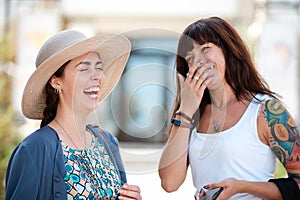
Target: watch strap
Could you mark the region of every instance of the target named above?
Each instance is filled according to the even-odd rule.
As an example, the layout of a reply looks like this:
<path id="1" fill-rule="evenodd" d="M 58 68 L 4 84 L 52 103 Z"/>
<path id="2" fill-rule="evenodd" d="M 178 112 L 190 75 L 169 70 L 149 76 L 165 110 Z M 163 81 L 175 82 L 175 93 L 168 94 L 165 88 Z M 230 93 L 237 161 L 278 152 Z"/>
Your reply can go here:
<path id="1" fill-rule="evenodd" d="M 180 120 L 176 118 L 172 118 L 171 123 L 175 125 L 175 126 L 179 126 L 185 128 L 192 128 L 192 124 L 190 123 L 185 122 Z"/>

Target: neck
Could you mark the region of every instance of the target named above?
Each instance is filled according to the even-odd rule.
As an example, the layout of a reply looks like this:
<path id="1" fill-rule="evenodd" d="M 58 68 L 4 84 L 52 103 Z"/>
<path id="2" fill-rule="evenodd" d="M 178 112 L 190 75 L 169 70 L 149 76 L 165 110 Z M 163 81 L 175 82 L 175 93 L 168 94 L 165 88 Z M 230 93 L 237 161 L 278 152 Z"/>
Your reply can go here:
<path id="1" fill-rule="evenodd" d="M 234 94 L 230 88 L 222 87 L 222 88 L 216 91 L 210 91 L 211 99 L 211 103 L 212 107 L 219 108 L 217 109 L 221 110 L 225 109 L 228 104 L 232 102 L 236 98 Z"/>
<path id="2" fill-rule="evenodd" d="M 81 135 L 84 133 L 85 133 L 86 121 L 87 115 L 79 113 L 78 113 L 73 110 L 68 109 L 68 107 L 63 107 L 59 105 L 57 109 L 57 113 L 55 119 L 60 123 L 65 126 L 64 128 L 68 130 L 70 132 L 77 133 Z"/>

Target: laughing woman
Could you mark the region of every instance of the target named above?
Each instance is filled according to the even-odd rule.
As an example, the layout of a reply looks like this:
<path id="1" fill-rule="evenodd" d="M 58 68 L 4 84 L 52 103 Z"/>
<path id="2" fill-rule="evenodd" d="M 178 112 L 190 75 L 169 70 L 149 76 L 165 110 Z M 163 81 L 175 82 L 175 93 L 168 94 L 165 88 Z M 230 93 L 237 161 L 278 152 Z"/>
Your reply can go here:
<path id="1" fill-rule="evenodd" d="M 27 118 L 41 120 L 41 127 L 22 141 L 14 151 L 9 162 L 6 178 L 6 199 L 110 199 L 141 199 L 139 186 L 130 185 L 126 183 L 126 177 L 119 151 L 117 139 L 108 132 L 94 125 L 86 125 L 87 116 L 97 108 L 99 102 L 109 94 L 117 83 L 123 71 L 130 52 L 130 42 L 126 37 L 119 35 L 102 34 L 88 39 L 80 32 L 73 30 L 67 30 L 56 34 L 46 41 L 40 50 L 36 59 L 36 69 L 28 81 L 23 94 L 22 105 L 22 111 Z"/>
<path id="2" fill-rule="evenodd" d="M 188 26 L 183 33 L 179 41 L 176 63 L 178 75 L 179 88 L 171 126 L 169 132 L 169 138 L 161 158 L 159 172 L 163 189 L 169 192 L 177 190 L 186 178 L 188 166 L 190 166 L 194 185 L 198 191 L 195 195 L 196 199 L 207 198 L 210 189 L 220 188 L 219 200 L 231 199 L 246 200 L 273 199 L 300 200 L 300 187 L 300 140 L 299 129 L 292 117 L 280 101 L 258 73 L 251 60 L 251 56 L 241 38 L 233 27 L 223 19 L 216 17 L 212 17 L 199 20 Z M 287 178 L 277 179 L 273 177 L 276 165 L 276 159 L 280 160 L 288 174 Z"/>

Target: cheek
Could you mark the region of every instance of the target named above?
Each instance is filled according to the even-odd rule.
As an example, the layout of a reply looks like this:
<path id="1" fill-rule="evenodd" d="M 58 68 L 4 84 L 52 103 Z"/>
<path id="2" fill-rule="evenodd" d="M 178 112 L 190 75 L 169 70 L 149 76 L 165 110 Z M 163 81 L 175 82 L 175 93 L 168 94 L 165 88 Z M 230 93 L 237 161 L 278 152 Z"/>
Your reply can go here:
<path id="1" fill-rule="evenodd" d="M 226 67 L 225 62 L 221 61 L 223 60 L 217 60 L 219 61 L 215 62 L 217 66 L 215 69 L 216 71 L 217 69 L 217 73 L 219 77 L 219 79 L 223 80 L 224 78 L 225 80 L 225 73 Z"/>
<path id="2" fill-rule="evenodd" d="M 225 77 L 226 65 L 225 61 L 224 61 L 221 66 L 221 72 Z"/>
<path id="3" fill-rule="evenodd" d="M 102 86 L 103 88 L 104 83 L 105 85 L 106 79 L 104 73 L 99 80 L 100 89 Z"/>
<path id="4" fill-rule="evenodd" d="M 223 65 L 219 65 L 218 69 L 218 73 L 221 79 L 225 79 L 225 71 L 226 67 L 224 63 L 224 65 L 222 64 Z"/>
<path id="5" fill-rule="evenodd" d="M 214 60 L 218 67 L 218 70 L 221 75 L 224 75 L 225 73 L 226 65 L 225 60 L 223 56 L 219 56 L 215 57 L 215 60 Z"/>
<path id="6" fill-rule="evenodd" d="M 73 85 L 75 89 L 79 88 L 78 89 L 82 88 L 86 85 L 87 81 L 87 79 L 85 75 L 83 74 L 78 74 L 74 76 L 73 81 L 74 84 Z"/>

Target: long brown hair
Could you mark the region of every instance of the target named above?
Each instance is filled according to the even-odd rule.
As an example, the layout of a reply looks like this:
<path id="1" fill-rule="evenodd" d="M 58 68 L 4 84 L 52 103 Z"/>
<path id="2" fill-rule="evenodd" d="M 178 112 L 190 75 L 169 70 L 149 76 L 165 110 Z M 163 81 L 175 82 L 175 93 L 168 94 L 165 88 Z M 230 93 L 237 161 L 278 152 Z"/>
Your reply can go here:
<path id="1" fill-rule="evenodd" d="M 55 92 L 55 89 L 51 86 L 50 81 L 51 78 L 50 78 L 45 87 L 46 97 L 46 108 L 45 108 L 43 113 L 44 117 L 41 122 L 40 127 L 46 126 L 49 123 L 56 117 L 56 114 L 59 101 L 59 96 L 57 92 Z M 57 77 L 62 77 L 64 74 L 65 67 L 67 66 L 70 61 L 68 61 L 62 65 L 53 75 Z"/>
<path id="2" fill-rule="evenodd" d="M 235 29 L 226 21 L 218 17 L 211 17 L 196 21 L 187 27 L 182 34 L 179 40 L 176 58 L 176 66 L 177 72 L 186 77 L 189 68 L 185 58 L 187 52 L 193 50 L 193 41 L 202 45 L 206 43 L 213 43 L 221 49 L 224 55 L 226 64 L 225 75 L 225 79 L 233 91 L 238 101 L 245 99 L 249 100 L 255 97 L 257 93 L 267 94 L 275 98 L 275 93 L 270 90 L 267 84 L 256 69 L 252 61 L 250 53 L 243 41 Z M 199 114 L 201 115 L 206 105 L 211 103 L 211 101 L 208 89 L 206 89 L 203 98 L 199 107 Z M 178 89 L 173 115 L 179 107 L 180 103 L 180 89 Z"/>

